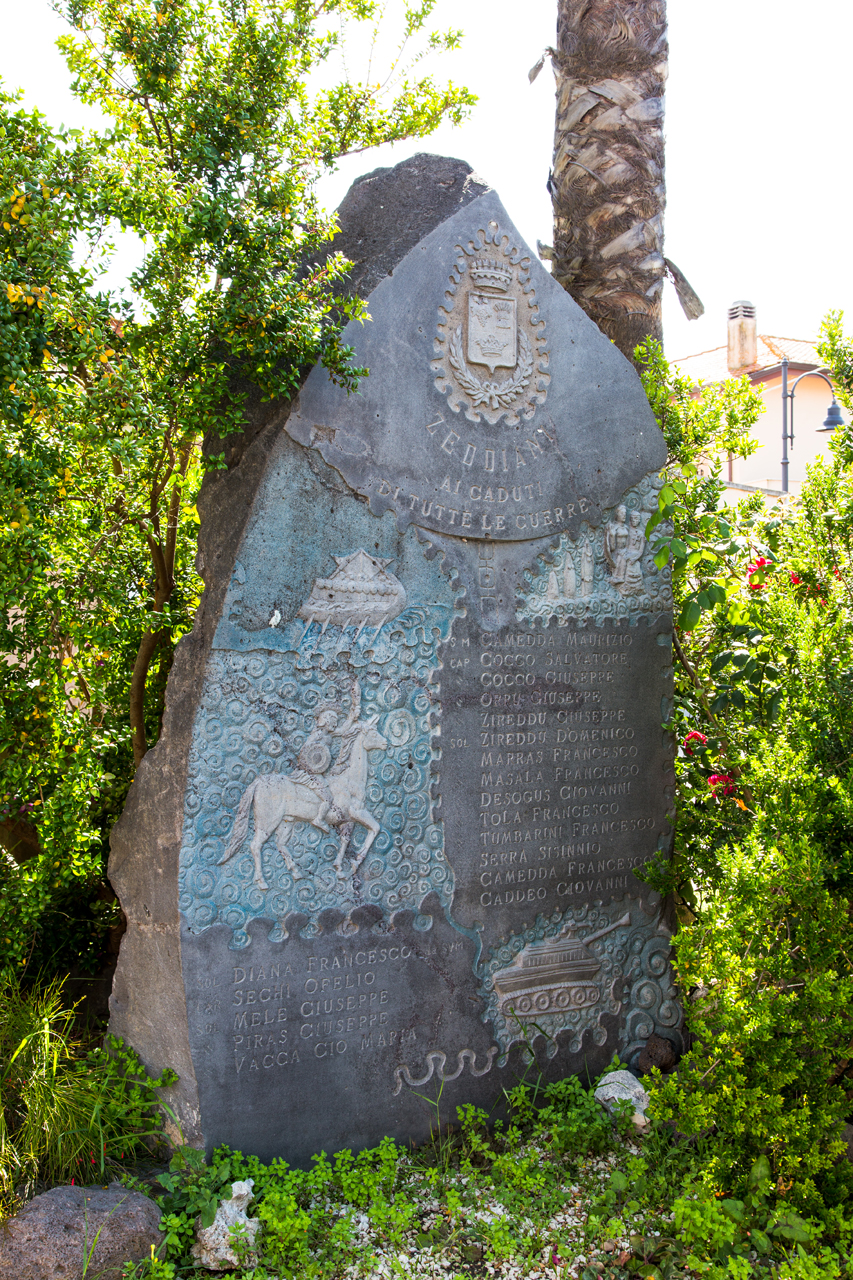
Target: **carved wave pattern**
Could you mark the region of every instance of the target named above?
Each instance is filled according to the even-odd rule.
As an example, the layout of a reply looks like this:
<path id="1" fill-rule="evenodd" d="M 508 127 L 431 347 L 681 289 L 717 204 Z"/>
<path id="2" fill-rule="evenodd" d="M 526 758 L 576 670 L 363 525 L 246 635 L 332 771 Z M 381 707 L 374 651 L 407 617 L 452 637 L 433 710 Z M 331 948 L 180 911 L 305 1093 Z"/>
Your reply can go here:
<path id="1" fill-rule="evenodd" d="M 641 561 L 643 592 L 633 595 L 623 595 L 613 583 L 606 559 L 604 545 L 607 527 L 619 505 L 640 513 L 643 527 L 658 506 L 658 495 L 663 482 L 659 476 L 646 476 L 634 489 L 627 492 L 615 507 L 604 511 L 601 524 L 595 529 L 584 523 L 577 541 L 561 534 L 557 547 L 540 555 L 532 568 L 525 571 L 525 585 L 520 594 L 517 607 L 517 618 L 525 620 L 556 618 L 558 625 L 567 625 L 569 618 L 576 618 L 583 626 L 592 623 L 600 625 L 607 619 L 626 618 L 635 624 L 640 616 L 671 609 L 673 601 L 669 568 L 659 571 L 654 564 L 652 550 L 647 541 Z M 585 591 L 583 580 L 583 559 L 586 544 L 592 555 L 592 579 Z"/>
<path id="2" fill-rule="evenodd" d="M 631 940 L 629 961 L 626 967 L 625 1001 L 629 1009 L 620 1040 L 619 1056 L 632 1066 L 649 1037 L 655 1033 L 669 1040 L 679 1054 L 684 1053 L 683 1014 L 669 961 L 669 936 L 658 934 L 650 938 L 636 937 Z"/>
<path id="3" fill-rule="evenodd" d="M 331 626 L 321 637 L 307 635 L 304 622 L 296 621 L 281 629 L 287 641 L 284 651 L 213 652 L 190 755 L 179 885 L 180 907 L 194 932 L 222 922 L 232 931 L 232 948 L 249 944 L 247 925 L 253 918 L 273 921 L 272 940 L 287 937 L 287 918 L 298 912 L 301 936 L 312 936 L 320 912 L 334 908 L 348 917 L 357 906 L 374 905 L 387 915 L 402 909 L 415 909 L 433 891 L 447 907 L 453 894 L 453 874 L 445 856 L 443 826 L 433 820 L 430 784 L 437 753 L 430 718 L 436 693 L 437 649 L 451 629 L 447 610 L 428 617 L 424 609 L 409 609 L 377 636 L 348 637 L 343 652 L 341 630 Z M 356 825 L 341 876 L 334 870 L 341 837 L 334 827 L 328 835 L 307 823 L 296 823 L 287 847 L 303 878 L 294 880 L 272 836 L 261 850 L 267 891 L 255 885 L 249 840 L 227 864 L 218 865 L 227 847 L 240 798 L 259 775 L 292 773 L 298 752 L 314 725 L 314 707 L 341 698 L 355 676 L 359 680 L 362 717 L 378 716 L 377 726 L 388 742 L 387 749 L 370 751 L 365 804 L 382 827 L 356 875 L 349 869 L 368 833 Z"/>
<path id="4" fill-rule="evenodd" d="M 656 931 L 654 921 L 643 911 L 637 899 L 624 898 L 603 908 L 582 906 L 538 917 L 534 925 L 491 950 L 480 971 L 482 983 L 479 994 L 486 1003 L 482 1021 L 491 1023 L 502 1054 L 497 1063 L 503 1066 L 513 1043 L 525 1043 L 532 1052 L 535 1039 L 545 1037 L 547 1057 L 554 1057 L 561 1046 L 556 1037 L 568 1033 L 563 1043 L 570 1053 L 581 1053 L 584 1036 L 588 1031 L 595 1046 L 604 1046 L 609 1033 L 601 1018 L 629 1011 L 618 1036 L 620 1057 L 636 1054 L 653 1031 L 667 1036 L 681 1050 L 680 1015 L 669 964 L 669 934 Z"/>
<path id="5" fill-rule="evenodd" d="M 454 1070 L 447 1071 L 447 1055 L 441 1050 L 426 1053 L 426 1070 L 420 1078 L 413 1076 L 408 1064 L 397 1067 L 394 1072 L 394 1081 L 393 1096 L 399 1096 L 404 1082 L 411 1088 L 422 1087 L 435 1077 L 442 1083 L 455 1080 L 461 1075 L 467 1062 L 472 1077 L 477 1078 L 487 1074 L 491 1071 L 493 1060 L 498 1052 L 497 1046 L 491 1046 L 485 1056 L 485 1063 L 478 1066 L 475 1051 L 465 1049 L 458 1051 Z"/>

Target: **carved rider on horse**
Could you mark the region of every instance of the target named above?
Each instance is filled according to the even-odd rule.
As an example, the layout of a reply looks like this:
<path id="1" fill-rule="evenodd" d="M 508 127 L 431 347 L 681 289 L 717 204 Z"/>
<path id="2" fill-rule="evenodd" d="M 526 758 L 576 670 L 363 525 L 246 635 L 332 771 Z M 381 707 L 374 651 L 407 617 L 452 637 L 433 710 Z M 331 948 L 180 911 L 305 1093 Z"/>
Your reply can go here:
<path id="1" fill-rule="evenodd" d="M 332 739 L 343 737 L 349 733 L 359 719 L 361 698 L 359 682 L 354 679 L 351 690 L 351 709 L 343 723 L 339 725 L 340 705 L 330 702 L 322 703 L 317 707 L 315 715 L 315 726 L 303 744 L 296 761 L 296 768 L 290 776 L 292 782 L 302 784 L 310 788 L 320 798 L 320 806 L 311 824 L 328 834 L 330 828 L 325 820 L 333 803 L 332 798 L 324 778 L 332 763 Z"/>

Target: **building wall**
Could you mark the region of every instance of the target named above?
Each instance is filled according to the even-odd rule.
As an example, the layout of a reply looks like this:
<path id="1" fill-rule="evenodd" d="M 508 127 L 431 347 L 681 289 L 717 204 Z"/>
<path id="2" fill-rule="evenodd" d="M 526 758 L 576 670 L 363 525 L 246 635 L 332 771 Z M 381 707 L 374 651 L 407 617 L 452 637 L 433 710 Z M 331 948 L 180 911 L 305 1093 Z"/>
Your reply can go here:
<path id="1" fill-rule="evenodd" d="M 781 374 L 756 384 L 766 407 L 753 430 L 761 446 L 749 459 L 732 459 L 731 478 L 735 483 L 763 489 L 781 491 L 782 418 Z M 798 493 L 805 478 L 807 465 L 819 457 L 828 457 L 830 433 L 818 433 L 817 428 L 821 427 L 832 399 L 830 388 L 820 377 L 808 376 L 797 387 L 794 402 L 794 444 L 789 446 L 789 489 L 792 494 Z M 789 371 L 789 388 L 799 373 Z M 723 478 L 728 476 L 724 463 Z"/>

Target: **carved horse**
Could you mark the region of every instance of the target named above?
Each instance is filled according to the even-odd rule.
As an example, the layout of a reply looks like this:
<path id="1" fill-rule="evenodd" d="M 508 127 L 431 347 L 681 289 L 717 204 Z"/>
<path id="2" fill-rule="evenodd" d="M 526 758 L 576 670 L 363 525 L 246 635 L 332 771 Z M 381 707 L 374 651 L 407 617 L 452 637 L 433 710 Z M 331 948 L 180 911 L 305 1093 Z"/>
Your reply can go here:
<path id="1" fill-rule="evenodd" d="M 257 778 L 245 791 L 237 811 L 228 848 L 218 865 L 225 864 L 241 847 L 247 839 L 250 809 L 254 809 L 254 832 L 250 847 L 255 867 L 254 882 L 263 891 L 269 887 L 264 878 L 262 866 L 262 849 L 268 838 L 275 833 L 277 847 L 295 881 L 304 877 L 291 856 L 288 845 L 295 821 L 314 823 L 320 810 L 321 800 L 309 786 L 293 781 L 290 776 L 270 774 Z M 325 820 L 332 826 L 340 829 L 340 845 L 334 866 L 339 876 L 344 874 L 343 861 L 355 823 L 366 828 L 368 835 L 351 868 L 352 875 L 358 870 L 380 830 L 380 825 L 364 805 L 368 771 L 368 750 L 388 748 L 388 742 L 376 728 L 377 715 L 361 722 L 352 730 L 350 744 L 344 759 L 339 759 L 334 771 L 324 778 L 333 801 Z"/>

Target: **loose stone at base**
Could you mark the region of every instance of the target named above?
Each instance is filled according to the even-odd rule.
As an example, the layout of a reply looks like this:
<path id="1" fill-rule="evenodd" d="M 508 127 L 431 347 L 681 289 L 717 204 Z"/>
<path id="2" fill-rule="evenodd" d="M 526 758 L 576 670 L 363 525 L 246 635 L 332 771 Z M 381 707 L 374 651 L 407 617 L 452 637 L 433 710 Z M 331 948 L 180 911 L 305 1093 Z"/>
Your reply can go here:
<path id="1" fill-rule="evenodd" d="M 626 1101 L 630 1102 L 634 1109 L 635 1117 L 638 1113 L 644 1120 L 650 1097 L 638 1079 L 630 1071 L 620 1070 L 606 1075 L 594 1093 L 595 1099 L 612 1115 L 615 1111 L 617 1102 Z"/>
<path id="2" fill-rule="evenodd" d="M 107 1188 L 72 1186 L 56 1187 L 27 1202 L 0 1230 L 0 1280 L 82 1280 L 83 1276 L 97 1277 L 101 1280 L 120 1280 L 126 1264 L 149 1259 L 152 1246 L 158 1250 L 165 1238 L 159 1227 L 161 1211 L 155 1202 L 144 1195 L 115 1184 Z"/>
<path id="3" fill-rule="evenodd" d="M 253 1197 L 254 1179 L 233 1182 L 230 1196 L 219 1203 L 213 1223 L 208 1227 L 201 1226 L 199 1218 L 196 1227 L 196 1241 L 192 1247 L 191 1252 L 197 1266 L 211 1271 L 221 1271 L 239 1266 L 251 1268 L 257 1265 L 258 1256 L 256 1250 L 262 1226 L 260 1220 L 247 1218 L 247 1208 Z"/>

